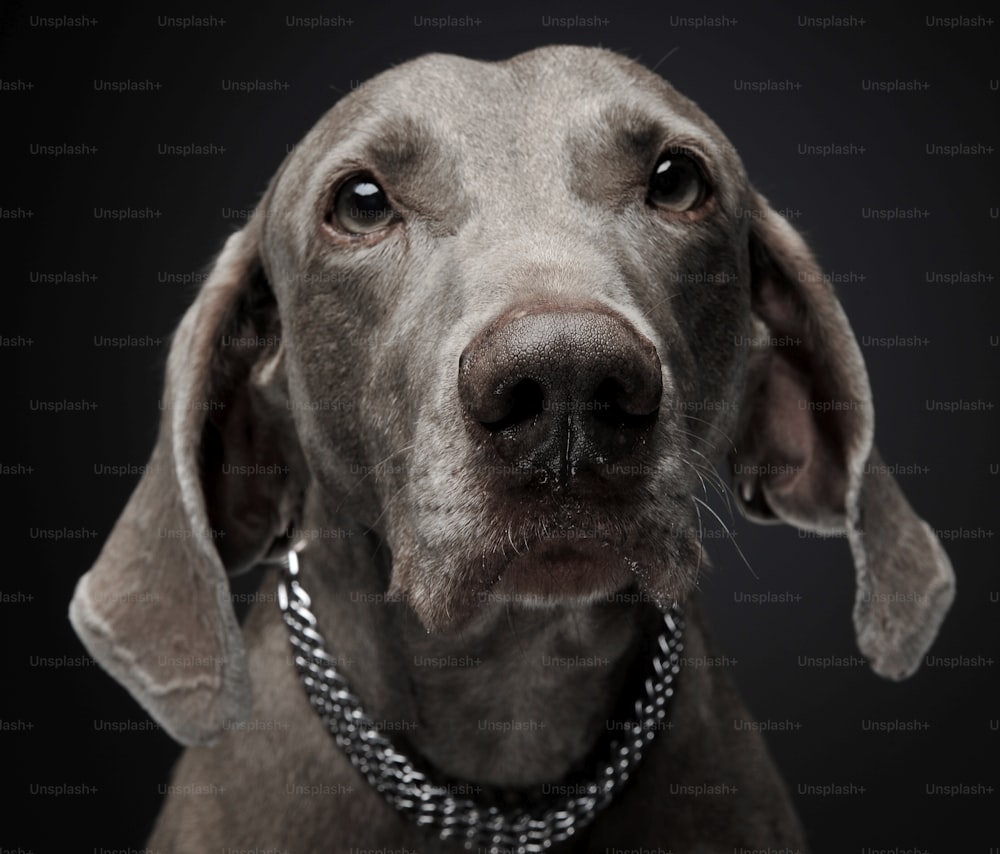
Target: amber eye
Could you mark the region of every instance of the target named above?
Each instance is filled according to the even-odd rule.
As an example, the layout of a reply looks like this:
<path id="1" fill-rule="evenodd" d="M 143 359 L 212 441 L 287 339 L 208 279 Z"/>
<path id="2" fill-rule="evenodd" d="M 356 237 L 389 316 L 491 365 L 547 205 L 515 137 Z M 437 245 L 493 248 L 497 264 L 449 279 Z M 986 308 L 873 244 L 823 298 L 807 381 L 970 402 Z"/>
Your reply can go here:
<path id="1" fill-rule="evenodd" d="M 328 220 L 343 230 L 353 234 L 367 234 L 384 229 L 396 221 L 398 215 L 391 205 L 384 190 L 371 176 L 362 175 L 347 179 L 337 190 Z"/>
<path id="2" fill-rule="evenodd" d="M 698 207 L 705 201 L 709 194 L 708 186 L 699 167 L 689 155 L 682 153 L 667 153 L 660 158 L 650 179 L 648 198 L 652 205 L 673 212 L 682 212 L 692 210 Z"/>

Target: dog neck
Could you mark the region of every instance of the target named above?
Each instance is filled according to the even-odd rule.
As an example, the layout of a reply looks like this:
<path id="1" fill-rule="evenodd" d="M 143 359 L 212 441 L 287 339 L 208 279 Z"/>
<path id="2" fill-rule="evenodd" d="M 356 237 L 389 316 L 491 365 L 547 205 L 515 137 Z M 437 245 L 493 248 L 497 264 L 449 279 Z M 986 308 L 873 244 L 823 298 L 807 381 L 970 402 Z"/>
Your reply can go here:
<path id="1" fill-rule="evenodd" d="M 654 635 L 660 614 L 626 594 L 586 606 L 523 607 L 493 603 L 460 633 L 428 634 L 406 601 L 393 601 L 387 594 L 391 566 L 386 550 L 357 525 L 328 526 L 303 529 L 338 533 L 310 539 L 301 554 L 301 577 L 312 598 L 312 608 L 336 664 L 375 721 L 397 746 L 418 756 L 445 775 L 474 784 L 521 787 L 557 782 L 587 758 L 598 740 L 616 725 L 615 711 L 627 681 L 645 637 Z"/>

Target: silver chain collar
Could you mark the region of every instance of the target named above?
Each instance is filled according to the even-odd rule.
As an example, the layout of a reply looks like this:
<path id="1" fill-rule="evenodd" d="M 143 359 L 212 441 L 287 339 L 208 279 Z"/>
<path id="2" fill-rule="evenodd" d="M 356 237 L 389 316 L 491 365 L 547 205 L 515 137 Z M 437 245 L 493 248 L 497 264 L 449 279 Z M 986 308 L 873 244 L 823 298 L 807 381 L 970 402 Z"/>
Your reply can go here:
<path id="1" fill-rule="evenodd" d="M 299 568 L 297 552 L 291 551 L 281 563 L 283 574 L 278 586 L 278 599 L 284 621 L 289 629 L 295 664 L 311 704 L 348 758 L 385 800 L 420 826 L 436 830 L 441 838 L 462 841 L 465 847 L 496 853 L 537 854 L 568 838 L 594 820 L 598 812 L 609 804 L 641 762 L 644 751 L 664 724 L 680 665 L 683 625 L 680 608 L 675 604 L 664 616 L 664 629 L 658 636 L 652 660 L 652 674 L 645 679 L 643 696 L 635 701 L 633 720 L 623 723 L 624 738 L 611 740 L 608 757 L 592 780 L 570 786 L 581 795 L 534 799 L 529 806 L 507 809 L 479 804 L 469 798 L 455 797 L 449 787 L 432 781 L 384 737 L 337 669 L 310 609 L 311 599 L 298 581 Z"/>

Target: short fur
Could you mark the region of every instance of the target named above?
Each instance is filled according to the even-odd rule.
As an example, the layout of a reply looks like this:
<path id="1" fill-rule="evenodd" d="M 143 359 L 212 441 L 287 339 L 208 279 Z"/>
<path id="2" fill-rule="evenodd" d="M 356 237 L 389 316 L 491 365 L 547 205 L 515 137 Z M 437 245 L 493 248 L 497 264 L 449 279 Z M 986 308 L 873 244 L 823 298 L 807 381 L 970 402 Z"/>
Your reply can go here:
<path id="1" fill-rule="evenodd" d="M 150 465 L 91 571 L 80 580 L 69 617 L 89 650 L 187 750 L 149 845 L 164 852 L 269 847 L 300 853 L 390 846 L 427 852 L 457 850 L 397 815 L 348 763 L 308 704 L 290 659 L 287 633 L 273 601 L 257 603 L 240 631 L 228 595 L 227 578 L 304 538 L 302 576 L 331 649 L 371 714 L 427 765 L 472 784 L 556 787 L 614 720 L 619 696 L 630 696 L 660 609 L 681 600 L 687 609 L 686 657 L 713 656 L 694 589 L 704 563 L 695 493 L 716 462 L 730 458 L 736 499 L 751 518 L 848 535 L 857 568 L 857 642 L 877 673 L 899 679 L 914 672 L 954 597 L 952 567 L 930 528 L 914 515 L 874 449 L 871 395 L 860 351 L 837 299 L 801 238 L 751 187 L 736 152 L 713 122 L 660 78 L 620 55 L 592 48 L 549 47 L 496 64 L 430 54 L 381 74 L 336 104 L 288 156 L 246 228 L 231 237 L 174 338 L 167 370 L 164 415 Z M 506 472 L 461 403 L 459 364 L 465 348 L 511 310 L 542 311 L 596 309 L 604 324 L 659 355 L 663 393 L 654 425 L 633 453 L 635 473 L 607 478 L 607 496 L 529 489 L 519 473 Z M 801 830 L 760 735 L 732 726 L 749 715 L 722 668 L 685 665 L 670 721 L 627 790 L 563 851 L 654 846 L 685 853 L 804 847 Z M 698 215 L 662 216 L 647 203 L 645 186 L 661 152 L 673 145 L 694 152 L 704 166 L 713 197 Z M 352 238 L 323 226 L 337 181 L 360 170 L 375 176 L 402 219 L 375 237 Z M 608 579 L 585 594 L 560 595 L 561 577 L 543 555 L 554 539 L 572 537 Z M 514 579 L 542 577 L 556 591 L 526 596 Z M 733 793 L 693 798 L 676 787 L 725 784 Z M 544 666 L 557 657 L 598 661 L 573 667 Z M 534 722 L 526 730 L 482 725 L 502 721 Z M 211 797 L 184 793 L 187 785 L 217 787 Z M 579 357 L 590 358 L 585 333 L 576 331 Z M 472 666 L 426 667 L 444 656 Z"/>

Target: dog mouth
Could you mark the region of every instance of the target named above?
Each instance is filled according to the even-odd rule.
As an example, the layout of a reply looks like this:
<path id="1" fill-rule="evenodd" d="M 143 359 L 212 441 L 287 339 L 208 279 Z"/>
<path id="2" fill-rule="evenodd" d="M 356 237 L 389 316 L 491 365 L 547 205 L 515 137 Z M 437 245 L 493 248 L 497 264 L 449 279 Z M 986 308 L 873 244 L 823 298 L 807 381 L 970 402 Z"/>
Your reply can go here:
<path id="1" fill-rule="evenodd" d="M 529 512 L 523 505 L 516 514 L 481 516 L 476 541 L 426 548 L 430 543 L 410 540 L 416 548 L 395 552 L 392 587 L 406 597 L 428 632 L 459 632 L 479 617 L 489 620 L 512 609 L 561 607 L 574 608 L 600 606 L 606 603 L 643 601 L 663 611 L 686 596 L 693 576 L 692 569 L 702 563 L 696 526 L 688 526 L 679 515 L 661 507 L 600 512 L 591 502 L 581 502 L 560 512 Z"/>
<path id="2" fill-rule="evenodd" d="M 590 469 L 565 484 L 541 483 L 531 478 L 487 478 L 452 482 L 453 489 L 442 489 L 443 479 L 421 479 L 411 485 L 409 512 L 387 516 L 387 537 L 392 554 L 391 591 L 405 597 L 427 631 L 449 633 L 488 624 L 513 608 L 584 608 L 622 601 L 643 601 L 663 611 L 688 595 L 705 561 L 689 475 L 677 460 L 679 454 L 662 452 L 659 458 L 644 457 L 633 461 L 638 471 L 612 477 Z"/>
<path id="3" fill-rule="evenodd" d="M 635 581 L 634 562 L 630 562 L 612 542 L 568 535 L 535 539 L 526 543 L 511 556 L 496 581 L 480 598 L 531 605 L 561 604 L 593 601 L 610 596 Z"/>
<path id="4" fill-rule="evenodd" d="M 619 537 L 578 537 L 532 531 L 519 537 L 517 526 L 497 530 L 501 523 L 491 526 L 490 535 L 476 537 L 477 543 L 453 541 L 432 545 L 411 534 L 403 536 L 407 546 L 393 551 L 390 592 L 407 600 L 426 630 L 435 633 L 460 632 L 481 618 L 488 621 L 513 609 L 557 607 L 573 608 L 599 606 L 605 603 L 643 601 L 662 611 L 688 595 L 705 558 L 695 528 L 684 523 L 675 529 L 661 519 L 658 524 L 649 519 L 637 519 L 621 526 L 626 529 Z"/>

